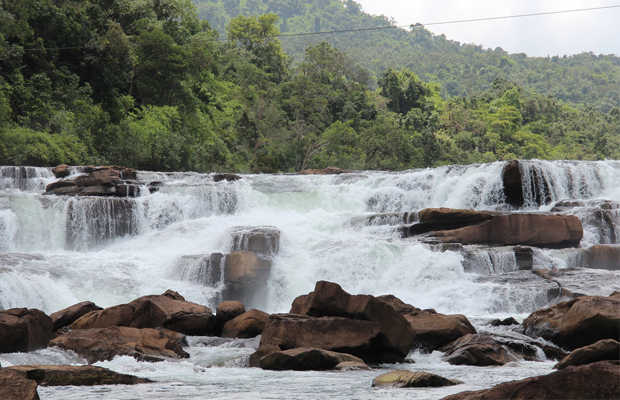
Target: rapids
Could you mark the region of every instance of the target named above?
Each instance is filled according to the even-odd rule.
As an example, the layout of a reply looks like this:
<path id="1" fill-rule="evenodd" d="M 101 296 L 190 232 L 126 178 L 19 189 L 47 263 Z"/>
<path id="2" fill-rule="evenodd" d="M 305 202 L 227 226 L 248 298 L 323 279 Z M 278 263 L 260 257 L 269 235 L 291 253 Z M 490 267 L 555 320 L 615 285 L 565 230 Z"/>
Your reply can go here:
<path id="1" fill-rule="evenodd" d="M 521 319 L 550 301 L 536 286 L 508 284 L 486 278 L 520 270 L 513 249 L 466 246 L 455 252 L 412 238 L 402 239 L 397 227 L 416 221 L 418 211 L 432 206 L 497 211 L 548 211 L 558 206 L 581 219 L 585 233 L 579 249 L 556 250 L 534 249 L 533 268 L 565 268 L 583 265 L 582 250 L 600 243 L 620 243 L 620 161 L 520 161 L 523 183 L 524 207 L 516 210 L 505 203 L 502 178 L 503 162 L 392 172 L 362 171 L 340 175 L 243 175 L 240 180 L 215 182 L 212 174 L 139 172 L 140 196 L 135 198 L 69 197 L 43 195 L 46 185 L 57 180 L 48 168 L 0 167 L 0 310 L 16 307 L 39 308 L 48 314 L 87 299 L 103 307 L 125 303 L 143 295 L 163 293 L 167 288 L 180 292 L 187 300 L 215 308 L 222 299 L 221 259 L 209 256 L 215 253 L 228 254 L 235 248 L 234 233 L 258 226 L 277 227 L 281 233 L 279 250 L 271 255 L 273 261 L 265 297 L 245 306 L 270 312 L 288 312 L 294 297 L 312 291 L 317 280 L 337 281 L 348 293 L 392 294 L 417 307 L 467 315 L 478 328 L 493 318 L 512 316 Z M 276 373 L 243 368 L 256 343 L 247 340 L 209 345 L 196 339 L 190 346 L 190 360 L 150 364 L 121 357 L 98 365 L 158 380 L 160 384 L 126 388 L 38 388 L 41 398 L 250 398 L 394 398 L 389 391 L 370 389 L 370 380 L 382 371 L 337 373 L 297 372 Z M 437 398 L 451 393 L 485 387 L 507 380 L 547 373 L 552 363 L 523 362 L 513 366 L 485 369 L 449 366 L 435 353 L 430 355 L 412 354 L 418 363 L 409 366 L 472 382 L 452 388 L 407 392 L 407 398 Z M 32 363 L 80 363 L 73 355 L 47 349 L 28 354 L 1 354 L 1 365 Z M 608 295 L 620 286 L 616 275 L 597 287 L 590 285 L 588 294 Z M 556 203 L 571 199 L 570 207 Z"/>

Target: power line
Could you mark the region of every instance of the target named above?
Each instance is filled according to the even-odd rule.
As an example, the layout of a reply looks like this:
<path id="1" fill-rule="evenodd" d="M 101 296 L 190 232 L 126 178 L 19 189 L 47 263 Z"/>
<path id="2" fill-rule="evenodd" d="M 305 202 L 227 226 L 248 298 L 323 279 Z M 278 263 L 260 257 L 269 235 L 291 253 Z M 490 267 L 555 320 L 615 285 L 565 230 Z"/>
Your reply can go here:
<path id="1" fill-rule="evenodd" d="M 554 11 L 514 15 L 478 18 L 470 19 L 435 22 L 423 23 L 422 26 L 439 25 L 497 20 L 547 15 L 579 12 L 608 9 L 616 8 L 620 8 L 620 5 L 613 5 L 609 6 L 604 6 L 578 9 Z M 305 36 L 326 34 L 369 31 L 414 27 L 420 23 L 415 24 L 401 25 L 396 25 L 340 30 L 336 30 L 313 32 L 308 32 L 272 35 L 264 38 L 275 38 L 286 37 Z M 76 50 L 90 48 L 89 46 L 69 46 L 65 47 L 57 47 L 51 48 L 49 47 L 41 49 L 33 48 L 23 48 L 24 51 L 68 50 Z M 106 47 L 146 46 L 159 45 L 164 43 L 129 43 L 120 45 L 106 45 Z M 214 38 L 213 41 L 228 41 L 234 39 L 226 38 Z"/>

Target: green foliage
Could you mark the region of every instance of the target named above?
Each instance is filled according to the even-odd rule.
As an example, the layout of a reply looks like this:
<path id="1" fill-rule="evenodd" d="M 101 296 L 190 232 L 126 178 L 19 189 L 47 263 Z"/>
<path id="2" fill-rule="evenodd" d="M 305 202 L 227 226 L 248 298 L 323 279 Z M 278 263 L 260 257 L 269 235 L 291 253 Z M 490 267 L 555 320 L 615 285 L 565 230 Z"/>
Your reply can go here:
<path id="1" fill-rule="evenodd" d="M 84 146 L 77 137 L 62 134 L 54 135 L 43 132 L 36 132 L 26 128 L 14 127 L 0 128 L 0 164 L 5 165 L 28 165 L 37 166 L 56 165 L 65 163 L 70 164 L 82 164 L 86 159 L 86 150 Z"/>

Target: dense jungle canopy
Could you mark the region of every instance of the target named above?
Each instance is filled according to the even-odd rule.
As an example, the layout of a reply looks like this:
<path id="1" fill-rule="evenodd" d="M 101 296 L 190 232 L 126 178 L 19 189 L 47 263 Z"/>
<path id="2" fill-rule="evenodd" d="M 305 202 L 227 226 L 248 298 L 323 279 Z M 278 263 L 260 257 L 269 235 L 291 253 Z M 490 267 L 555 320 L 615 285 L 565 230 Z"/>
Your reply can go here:
<path id="1" fill-rule="evenodd" d="M 313 0 L 191 0 L 0 0 L 0 165 L 117 164 L 149 170 L 273 172 L 337 166 L 342 168 L 396 170 L 456 163 L 461 164 L 516 158 L 563 159 L 620 159 L 620 57 L 582 53 L 566 57 L 535 58 L 459 43 L 432 34 L 423 27 L 301 36 L 274 36 L 295 33 L 391 25 L 393 21 L 363 13 L 355 1 Z"/>

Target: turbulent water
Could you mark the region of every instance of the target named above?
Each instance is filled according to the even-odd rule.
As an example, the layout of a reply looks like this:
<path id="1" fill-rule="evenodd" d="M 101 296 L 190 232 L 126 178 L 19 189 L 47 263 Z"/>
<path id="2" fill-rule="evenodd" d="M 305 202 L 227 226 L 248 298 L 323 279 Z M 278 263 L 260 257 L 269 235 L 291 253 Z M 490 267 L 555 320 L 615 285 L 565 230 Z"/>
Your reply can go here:
<path id="1" fill-rule="evenodd" d="M 350 174 L 321 176 L 285 175 L 244 175 L 240 180 L 215 182 L 211 174 L 138 172 L 142 195 L 133 199 L 43 196 L 45 185 L 56 180 L 47 168 L 0 167 L 0 308 L 25 307 L 41 309 L 49 314 L 86 299 L 105 307 L 173 289 L 189 300 L 215 308 L 222 298 L 221 258 L 210 256 L 215 253 L 227 254 L 242 245 L 233 240 L 243 230 L 258 226 L 276 227 L 281 233 L 279 249 L 270 254 L 273 262 L 265 296 L 246 306 L 270 312 L 287 312 L 294 297 L 312 290 L 317 279 L 337 282 L 350 293 L 385 294 L 390 293 L 419 308 L 435 308 L 438 312 L 466 314 L 479 327 L 494 317 L 514 316 L 521 318 L 550 301 L 535 287 L 508 285 L 480 278 L 519 270 L 513 249 L 466 246 L 458 251 L 448 251 L 413 238 L 401 239 L 397 226 L 415 221 L 419 210 L 430 207 L 470 208 L 480 210 L 511 210 L 503 195 L 502 162 L 488 164 L 444 167 L 392 173 L 364 171 Z M 193 338 L 188 360 L 151 364 L 122 357 L 97 365 L 153 379 L 161 383 L 134 387 L 64 388 L 39 388 L 40 398 L 302 398 L 438 398 L 450 393 L 486 387 L 499 382 L 550 372 L 551 362 L 527 362 L 496 368 L 455 367 L 441 361 L 438 353 L 411 356 L 418 362 L 405 368 L 429 371 L 466 381 L 467 385 L 402 393 L 370 388 L 370 382 L 380 371 L 335 373 L 317 372 L 270 372 L 244 367 L 257 342 L 239 340 L 213 343 Z M 525 210 L 549 210 L 561 200 L 580 200 L 566 211 L 579 217 L 584 225 L 583 249 L 599 243 L 620 243 L 620 161 L 572 162 L 521 161 Z M 73 355 L 55 350 L 43 350 L 28 354 L 0 355 L 2 365 L 33 363 L 80 363 Z M 583 257 L 579 250 L 536 250 L 534 254 L 534 268 L 580 266 Z M 618 288 L 618 281 L 613 279 L 587 293 L 607 295 Z M 597 214 L 601 200 L 611 200 L 604 213 Z M 161 182 L 151 194 L 152 182 Z"/>

